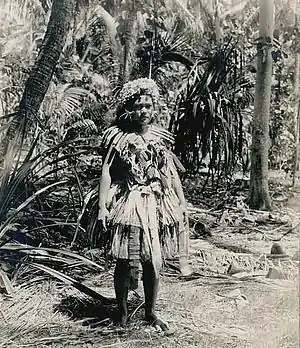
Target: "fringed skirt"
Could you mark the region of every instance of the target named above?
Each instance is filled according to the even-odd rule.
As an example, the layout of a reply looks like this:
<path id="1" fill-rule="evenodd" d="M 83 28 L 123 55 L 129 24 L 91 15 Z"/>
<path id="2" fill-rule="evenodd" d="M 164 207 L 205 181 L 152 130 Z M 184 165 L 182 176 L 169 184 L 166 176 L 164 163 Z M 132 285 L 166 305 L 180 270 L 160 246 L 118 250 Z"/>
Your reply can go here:
<path id="1" fill-rule="evenodd" d="M 168 258 L 176 256 L 179 251 L 179 239 L 180 233 L 184 233 L 184 226 L 182 213 L 179 209 L 179 202 L 177 197 L 173 191 L 169 191 L 162 196 L 158 198 L 154 193 L 149 186 L 136 186 L 132 190 L 128 191 L 112 205 L 109 218 L 109 223 L 111 235 L 111 240 L 110 253 L 114 258 L 132 260 L 138 259 L 142 261 L 151 261 L 158 272 L 162 262 L 162 258 Z"/>

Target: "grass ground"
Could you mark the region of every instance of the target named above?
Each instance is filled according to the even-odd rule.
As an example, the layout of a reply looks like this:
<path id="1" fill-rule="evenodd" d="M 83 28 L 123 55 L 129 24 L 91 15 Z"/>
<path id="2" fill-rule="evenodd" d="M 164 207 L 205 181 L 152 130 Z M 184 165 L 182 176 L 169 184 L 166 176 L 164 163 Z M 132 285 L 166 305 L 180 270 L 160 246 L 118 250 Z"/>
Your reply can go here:
<path id="1" fill-rule="evenodd" d="M 190 348 L 194 347 L 209 348 L 247 348 L 299 348 L 299 259 L 292 257 L 299 249 L 299 227 L 282 238 L 281 243 L 290 257 L 279 259 L 270 259 L 265 256 L 269 254 L 273 242 L 259 237 L 257 230 L 244 233 L 225 232 L 216 239 L 219 243 L 212 243 L 208 240 L 191 239 L 191 261 L 194 269 L 199 275 L 193 279 L 182 279 L 170 270 L 166 270 L 162 275 L 158 306 L 160 316 L 169 323 L 170 328 L 174 331 L 172 335 L 166 336 L 142 324 L 142 309 L 137 309 L 134 314 L 127 330 L 123 332 L 116 332 L 111 325 L 105 326 L 84 326 L 82 321 L 75 320 L 55 309 L 62 299 L 68 296 L 78 296 L 77 291 L 51 281 L 46 281 L 38 285 L 34 284 L 18 285 L 16 293 L 10 298 L 0 297 L 0 348 L 39 347 L 51 347 L 55 348 L 66 347 L 95 347 L 146 348 L 150 347 L 171 348 Z M 110 271 L 105 275 L 94 276 L 85 282 L 105 295 L 113 295 L 112 282 L 112 275 Z M 300 217 L 300 184 L 294 190 L 294 195 L 283 209 L 287 209 L 291 213 Z M 247 271 L 231 277 L 225 272 L 232 261 L 239 267 Z M 266 275 L 269 268 L 274 266 L 280 270 L 283 279 L 267 279 Z M 142 289 L 138 288 L 138 293 L 142 296 Z"/>

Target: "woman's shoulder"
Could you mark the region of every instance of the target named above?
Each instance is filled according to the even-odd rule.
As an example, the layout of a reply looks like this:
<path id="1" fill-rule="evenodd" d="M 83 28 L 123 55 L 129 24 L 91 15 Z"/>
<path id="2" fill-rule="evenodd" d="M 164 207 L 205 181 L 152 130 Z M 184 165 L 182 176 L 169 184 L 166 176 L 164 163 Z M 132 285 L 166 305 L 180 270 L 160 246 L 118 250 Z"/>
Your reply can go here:
<path id="1" fill-rule="evenodd" d="M 150 128 L 150 133 L 155 137 L 162 141 L 167 145 L 173 145 L 175 141 L 174 136 L 172 133 L 165 129 L 157 125 L 153 124 Z"/>
<path id="2" fill-rule="evenodd" d="M 123 152 L 122 151 L 126 145 L 136 138 L 137 135 L 135 133 L 131 133 L 125 132 L 122 130 L 117 126 L 112 126 L 110 127 L 104 131 L 102 138 L 102 145 L 104 148 L 108 148 L 112 147 L 119 152 Z"/>

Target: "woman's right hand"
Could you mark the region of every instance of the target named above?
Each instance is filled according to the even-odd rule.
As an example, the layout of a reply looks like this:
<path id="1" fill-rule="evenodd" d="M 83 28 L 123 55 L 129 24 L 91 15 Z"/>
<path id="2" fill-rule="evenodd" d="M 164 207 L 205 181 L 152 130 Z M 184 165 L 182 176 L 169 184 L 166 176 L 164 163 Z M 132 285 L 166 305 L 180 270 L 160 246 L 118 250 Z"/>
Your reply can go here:
<path id="1" fill-rule="evenodd" d="M 103 207 L 99 207 L 98 216 L 98 221 L 102 221 L 103 227 L 106 228 L 106 224 L 108 216 L 109 216 L 109 212 L 105 206 Z"/>

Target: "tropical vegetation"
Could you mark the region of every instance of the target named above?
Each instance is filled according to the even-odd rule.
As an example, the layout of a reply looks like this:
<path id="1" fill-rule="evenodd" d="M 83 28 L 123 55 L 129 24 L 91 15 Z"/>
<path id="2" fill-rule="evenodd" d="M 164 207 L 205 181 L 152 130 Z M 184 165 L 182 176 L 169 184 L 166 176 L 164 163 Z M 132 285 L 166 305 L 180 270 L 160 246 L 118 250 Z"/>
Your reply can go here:
<path id="1" fill-rule="evenodd" d="M 264 170 L 273 169 L 292 173 L 294 182 L 299 168 L 299 16 L 296 1 L 279 0 L 275 4 L 274 26 L 267 31 L 258 30 L 258 19 L 262 14 L 258 0 L 236 1 L 186 1 L 182 0 L 122 1 L 67 0 L 63 1 L 19 0 L 0 0 L 0 82 L 0 277 L 8 294 L 14 292 L 14 281 L 21 273 L 24 278 L 33 268 L 37 274 L 47 274 L 74 287 L 104 304 L 110 303 L 108 299 L 80 282 L 77 271 L 82 268 L 104 271 L 107 262 L 94 237 L 100 227 L 97 218 L 97 190 L 102 161 L 100 144 L 102 131 L 112 122 L 118 94 L 124 82 L 139 77 L 152 77 L 162 90 L 156 122 L 169 129 L 175 136 L 174 151 L 186 169 L 183 179 L 188 197 L 194 203 L 212 195 L 217 199 L 214 206 L 221 207 L 232 201 L 238 185 L 248 185 L 251 170 L 250 186 L 257 180 L 257 165 L 252 156 L 260 151 L 260 145 L 254 141 L 253 134 L 261 133 L 253 120 L 261 115 L 256 105 L 262 90 L 259 66 L 260 53 L 269 54 L 269 67 L 270 121 L 266 120 L 265 139 L 270 140 L 269 147 L 264 154 Z M 253 187 L 243 204 L 256 209 L 272 208 L 271 200 L 264 201 L 268 187 L 265 181 L 265 191 L 258 197 Z M 265 8 L 266 16 L 272 17 L 273 9 Z"/>

